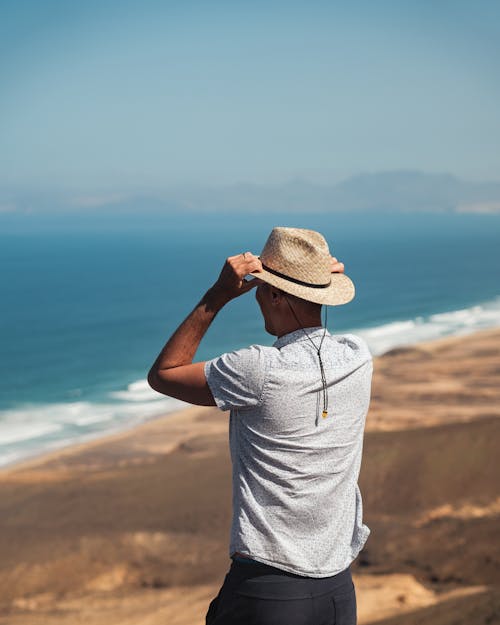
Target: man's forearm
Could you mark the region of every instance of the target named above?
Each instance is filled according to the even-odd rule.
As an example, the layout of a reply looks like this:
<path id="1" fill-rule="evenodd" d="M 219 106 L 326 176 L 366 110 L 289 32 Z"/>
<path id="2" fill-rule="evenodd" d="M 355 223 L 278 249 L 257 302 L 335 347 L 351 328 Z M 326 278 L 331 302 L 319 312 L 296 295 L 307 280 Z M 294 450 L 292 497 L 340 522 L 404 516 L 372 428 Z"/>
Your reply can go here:
<path id="1" fill-rule="evenodd" d="M 227 259 L 217 281 L 205 294 L 199 303 L 177 329 L 165 345 L 149 371 L 148 382 L 153 389 L 168 396 L 199 405 L 215 405 L 215 401 L 206 380 L 203 362 L 193 363 L 193 359 L 201 341 L 211 323 L 221 308 L 231 300 L 247 292 L 255 286 L 255 281 L 247 282 L 244 275 L 261 268 L 260 261 L 250 253 L 233 256 Z"/>
<path id="2" fill-rule="evenodd" d="M 202 339 L 216 315 L 228 301 L 222 294 L 212 287 L 205 294 L 198 304 L 172 335 L 163 348 L 150 370 L 148 379 L 155 376 L 158 372 L 187 364 L 191 364 Z"/>

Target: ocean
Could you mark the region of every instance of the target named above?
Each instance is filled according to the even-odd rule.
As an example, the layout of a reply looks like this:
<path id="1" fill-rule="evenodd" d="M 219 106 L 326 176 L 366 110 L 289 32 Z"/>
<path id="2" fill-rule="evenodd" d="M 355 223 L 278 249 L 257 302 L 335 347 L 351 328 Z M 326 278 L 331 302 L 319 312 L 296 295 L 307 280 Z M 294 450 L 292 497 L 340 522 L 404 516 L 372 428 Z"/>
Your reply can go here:
<path id="1" fill-rule="evenodd" d="M 166 340 L 216 279 L 226 257 L 245 251 L 259 253 L 273 225 L 305 227 L 321 231 L 328 238 L 332 254 L 345 263 L 345 270 L 356 285 L 356 298 L 348 305 L 329 308 L 328 327 L 333 334 L 356 333 L 365 338 L 375 356 L 395 347 L 500 325 L 500 216 L 444 213 L 400 214 L 378 212 L 374 214 L 275 215 L 267 213 L 238 216 L 210 214 L 101 216 L 32 217 L 0 222 L 0 261 L 1 312 L 0 321 L 0 466 L 37 454 L 118 431 L 186 405 L 151 391 L 144 377 Z M 201 344 L 196 359 L 204 360 L 253 343 L 273 344 L 274 338 L 264 331 L 259 309 L 252 292 L 232 302 L 219 313 Z"/>

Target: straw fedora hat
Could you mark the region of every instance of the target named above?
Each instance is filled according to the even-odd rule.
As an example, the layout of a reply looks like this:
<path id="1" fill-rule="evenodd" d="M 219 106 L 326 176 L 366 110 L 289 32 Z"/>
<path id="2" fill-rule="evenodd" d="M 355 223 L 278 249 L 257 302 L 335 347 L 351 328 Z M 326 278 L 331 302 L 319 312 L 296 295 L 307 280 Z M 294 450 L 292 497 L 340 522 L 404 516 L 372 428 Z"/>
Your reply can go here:
<path id="1" fill-rule="evenodd" d="M 255 271 L 250 274 L 288 293 L 308 301 L 329 305 L 339 305 L 348 303 L 354 298 L 355 292 L 354 284 L 348 276 L 342 273 L 331 273 L 331 255 L 326 240 L 320 233 L 311 230 L 285 227 L 274 227 L 259 257 L 263 267 L 263 271 Z"/>

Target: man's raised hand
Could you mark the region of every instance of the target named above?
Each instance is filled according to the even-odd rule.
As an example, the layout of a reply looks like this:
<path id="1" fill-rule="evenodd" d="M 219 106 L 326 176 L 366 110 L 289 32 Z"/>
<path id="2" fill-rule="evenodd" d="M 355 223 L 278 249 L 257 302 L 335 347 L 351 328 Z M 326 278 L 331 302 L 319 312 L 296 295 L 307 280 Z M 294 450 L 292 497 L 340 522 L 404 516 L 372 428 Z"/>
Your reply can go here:
<path id="1" fill-rule="evenodd" d="M 224 300 L 228 301 L 237 297 L 245 293 L 258 284 L 258 280 L 245 280 L 245 276 L 256 270 L 262 270 L 262 264 L 258 257 L 250 252 L 245 252 L 237 255 L 228 257 L 215 284 L 213 285 L 212 290 L 216 295 Z"/>

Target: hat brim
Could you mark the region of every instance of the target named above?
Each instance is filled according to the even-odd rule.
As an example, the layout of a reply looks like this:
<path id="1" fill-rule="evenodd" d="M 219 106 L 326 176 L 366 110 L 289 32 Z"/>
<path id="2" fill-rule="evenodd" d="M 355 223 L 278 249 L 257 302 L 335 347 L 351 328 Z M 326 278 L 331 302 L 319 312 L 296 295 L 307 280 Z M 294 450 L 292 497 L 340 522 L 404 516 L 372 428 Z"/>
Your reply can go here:
<path id="1" fill-rule="evenodd" d="M 343 305 L 353 300 L 355 296 L 355 288 L 351 279 L 343 273 L 331 273 L 331 282 L 328 287 L 320 288 L 309 287 L 294 283 L 284 278 L 279 277 L 263 269 L 254 271 L 250 275 L 276 287 L 292 295 L 311 302 L 328 305 Z"/>

